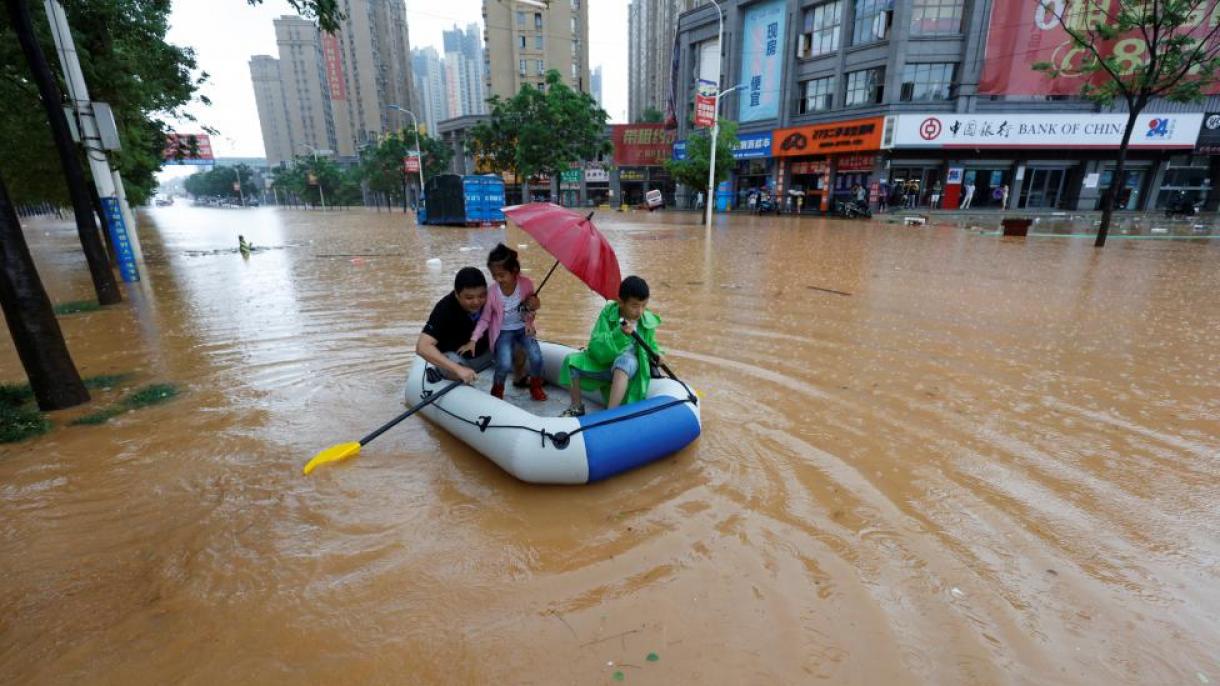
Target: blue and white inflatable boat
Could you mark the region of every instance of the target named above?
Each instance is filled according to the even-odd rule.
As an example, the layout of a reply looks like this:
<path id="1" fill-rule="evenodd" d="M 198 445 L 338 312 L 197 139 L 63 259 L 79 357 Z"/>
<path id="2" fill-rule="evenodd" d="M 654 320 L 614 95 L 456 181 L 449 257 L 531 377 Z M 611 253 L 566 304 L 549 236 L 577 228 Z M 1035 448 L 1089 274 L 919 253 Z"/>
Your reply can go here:
<path id="1" fill-rule="evenodd" d="M 504 401 L 490 396 L 492 370 L 483 371 L 475 384 L 456 388 L 420 410 L 421 414 L 497 464 L 508 473 L 525 482 L 545 484 L 582 484 L 596 482 L 669 456 L 693 442 L 701 434 L 700 399 L 684 383 L 668 378 L 652 378 L 646 400 L 605 411 L 600 397 L 586 394 L 586 416 L 576 418 L 558 416 L 569 403 L 569 391 L 556 385 L 564 358 L 577 350 L 559 344 L 540 342 L 549 399 L 543 402 L 532 401 L 527 390 L 507 385 Z M 452 382 L 428 371 L 431 365 L 417 356 L 406 383 L 405 402 L 413 405 L 444 388 Z"/>

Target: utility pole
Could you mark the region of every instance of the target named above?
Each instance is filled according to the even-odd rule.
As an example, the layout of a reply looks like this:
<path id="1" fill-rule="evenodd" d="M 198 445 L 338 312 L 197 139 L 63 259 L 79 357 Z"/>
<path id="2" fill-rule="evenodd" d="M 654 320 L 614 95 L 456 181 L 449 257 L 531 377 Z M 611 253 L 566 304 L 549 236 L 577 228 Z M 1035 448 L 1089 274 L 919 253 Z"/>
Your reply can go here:
<path id="1" fill-rule="evenodd" d="M 140 280 L 137 262 L 140 251 L 134 225 L 134 218 L 124 200 L 124 194 L 116 188 L 121 186 L 121 177 L 117 171 L 112 171 L 105 151 L 108 147 L 104 141 L 95 106 L 90 99 L 64 9 L 58 0 L 44 0 L 45 9 L 59 56 L 70 100 L 81 126 L 81 140 L 101 204 L 124 282 L 134 282 Z M 110 145 L 110 149 L 118 149 L 117 132 Z"/>
<path id="2" fill-rule="evenodd" d="M 36 36 L 26 0 L 3 0 L 12 26 L 17 35 L 48 117 L 73 207 L 78 233 L 88 265 L 99 304 L 108 305 L 120 302 L 122 298 L 110 268 L 109 260 L 96 225 L 82 170 L 73 145 L 67 120 L 61 105 L 61 98 L 54 77 Z"/>

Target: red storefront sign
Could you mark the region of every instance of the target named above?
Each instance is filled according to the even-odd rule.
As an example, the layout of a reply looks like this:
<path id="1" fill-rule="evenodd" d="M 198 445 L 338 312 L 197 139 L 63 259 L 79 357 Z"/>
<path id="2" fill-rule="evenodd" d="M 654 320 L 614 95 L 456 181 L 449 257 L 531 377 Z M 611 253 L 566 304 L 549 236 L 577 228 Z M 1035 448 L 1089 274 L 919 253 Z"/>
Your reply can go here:
<path id="1" fill-rule="evenodd" d="M 1087 78 L 1078 69 L 1090 50 L 1075 47 L 1057 18 L 1065 12 L 1069 26 L 1081 31 L 1097 23 L 1114 24 L 1109 18 L 1119 11 L 1121 6 L 1131 6 L 1125 11 L 1135 11 L 1127 0 L 1092 0 L 1086 3 L 1075 0 L 1007 0 L 993 4 L 983 72 L 978 85 L 979 93 L 1003 95 L 1078 95 Z M 1148 50 L 1142 33 L 1137 30 L 1097 44 L 1103 56 L 1116 58 L 1119 69 L 1127 74 L 1148 62 Z M 1220 21 L 1220 1 L 1206 0 L 1191 14 L 1178 33 L 1204 38 Z M 1032 64 L 1047 62 L 1063 71 L 1055 78 L 1032 69 Z M 1111 79 L 1104 70 L 1092 76 L 1093 85 L 1099 85 Z M 1209 94 L 1220 93 L 1220 83 L 1204 89 Z"/>
<path id="2" fill-rule="evenodd" d="M 793 162 L 791 166 L 793 176 L 800 175 L 812 175 L 829 173 L 829 164 L 825 161 L 803 161 L 801 162 Z"/>
<path id="3" fill-rule="evenodd" d="M 614 161 L 617 166 L 662 166 L 664 162 L 672 158 L 672 149 L 678 133 L 675 129 L 666 130 L 661 122 L 653 124 L 632 124 L 612 125 L 612 138 L 614 149 Z"/>
<path id="4" fill-rule="evenodd" d="M 870 118 L 776 130 L 772 136 L 772 154 L 775 157 L 837 154 L 847 152 L 876 151 L 880 149 L 885 120 L 880 117 Z"/>
<path id="5" fill-rule="evenodd" d="M 330 99 L 338 101 L 346 99 L 345 83 L 342 71 L 342 53 L 338 37 L 333 34 L 322 33 L 321 38 L 328 84 L 330 92 Z"/>
<path id="6" fill-rule="evenodd" d="M 404 157 L 404 168 L 407 173 L 418 173 L 420 168 L 419 163 L 419 158 L 416 156 Z"/>
<path id="7" fill-rule="evenodd" d="M 873 168 L 875 160 L 873 155 L 847 155 L 838 158 L 837 165 L 838 171 L 849 172 L 871 172 Z"/>
<path id="8" fill-rule="evenodd" d="M 214 161 L 209 135 L 201 133 L 196 134 L 176 133 L 169 133 L 167 137 L 163 155 L 163 159 L 170 164 L 206 164 Z"/>

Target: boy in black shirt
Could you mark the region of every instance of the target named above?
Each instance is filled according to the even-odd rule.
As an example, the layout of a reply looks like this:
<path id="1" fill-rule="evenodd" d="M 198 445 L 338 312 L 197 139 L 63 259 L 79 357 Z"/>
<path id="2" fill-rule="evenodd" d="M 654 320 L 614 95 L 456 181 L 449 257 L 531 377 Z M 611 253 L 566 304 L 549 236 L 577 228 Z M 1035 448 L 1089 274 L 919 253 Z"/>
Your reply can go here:
<path id="1" fill-rule="evenodd" d="M 487 298 L 487 282 L 482 272 L 474 267 L 464 267 L 455 275 L 454 291 L 436 303 L 417 341 L 416 353 L 438 368 L 449 378 L 471 383 L 478 377 L 475 370 L 491 364 L 491 355 L 486 333 L 477 342 L 473 357 L 463 357 L 456 352 L 460 347 L 469 342 Z"/>

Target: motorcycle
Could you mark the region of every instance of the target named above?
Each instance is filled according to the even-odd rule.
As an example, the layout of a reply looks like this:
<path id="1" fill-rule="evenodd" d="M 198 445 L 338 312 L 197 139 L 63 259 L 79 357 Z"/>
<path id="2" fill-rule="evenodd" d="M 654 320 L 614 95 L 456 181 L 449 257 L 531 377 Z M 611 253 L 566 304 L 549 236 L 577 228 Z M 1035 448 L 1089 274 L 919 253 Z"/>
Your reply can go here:
<path id="1" fill-rule="evenodd" d="M 855 201 L 838 201 L 835 207 L 835 216 L 848 219 L 859 218 L 872 218 L 872 212 L 866 203 L 862 203 Z"/>
<path id="2" fill-rule="evenodd" d="M 1199 215 L 1202 204 L 1201 202 L 1188 202 L 1184 193 L 1179 193 L 1167 206 L 1165 210 L 1165 217 L 1172 218 L 1176 216 L 1185 217 L 1191 217 Z"/>
<path id="3" fill-rule="evenodd" d="M 756 202 L 755 209 L 755 214 L 779 214 L 779 205 L 769 196 L 764 195 L 758 198 Z"/>

